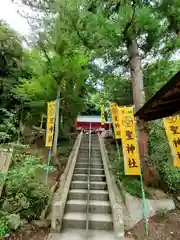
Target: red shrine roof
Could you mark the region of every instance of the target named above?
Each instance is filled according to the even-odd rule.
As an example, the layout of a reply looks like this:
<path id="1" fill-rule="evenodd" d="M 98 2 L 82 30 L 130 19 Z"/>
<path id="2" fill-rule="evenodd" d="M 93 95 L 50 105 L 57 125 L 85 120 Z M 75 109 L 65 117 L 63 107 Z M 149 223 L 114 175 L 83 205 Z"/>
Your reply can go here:
<path id="1" fill-rule="evenodd" d="M 89 129 L 90 128 L 90 124 L 91 124 L 91 128 L 93 129 L 97 129 L 101 127 L 102 127 L 101 122 L 101 117 L 99 116 L 93 115 L 89 115 L 85 116 L 85 115 L 83 116 L 78 116 L 76 124 L 77 127 L 81 127 L 85 129 Z M 105 122 L 104 125 L 104 127 L 110 126 L 108 125 L 112 123 Z"/>

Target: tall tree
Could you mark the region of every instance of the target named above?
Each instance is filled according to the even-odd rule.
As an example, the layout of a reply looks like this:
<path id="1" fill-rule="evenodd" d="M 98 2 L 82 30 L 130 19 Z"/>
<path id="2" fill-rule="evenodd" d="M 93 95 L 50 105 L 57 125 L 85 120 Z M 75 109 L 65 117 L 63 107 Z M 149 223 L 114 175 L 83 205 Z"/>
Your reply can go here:
<path id="1" fill-rule="evenodd" d="M 101 57 L 103 62 L 110 63 L 112 69 L 111 74 L 120 66 L 124 73 L 130 72 L 133 96 L 133 101 L 135 105 L 135 110 L 138 110 L 144 104 L 145 100 L 143 77 L 142 61 L 148 56 L 159 57 L 162 49 L 172 43 L 174 33 L 178 31 L 179 21 L 179 16 L 178 11 L 174 9 L 172 4 L 169 5 L 171 9 L 170 14 L 164 9 L 167 0 L 158 1 L 136 0 L 129 1 L 93 0 L 86 1 L 82 0 L 58 0 L 55 5 L 52 1 L 44 1 L 45 5 L 39 7 L 41 10 L 48 5 L 48 8 L 51 9 L 51 23 L 48 31 L 53 29 L 57 40 L 55 40 L 57 50 L 64 53 L 64 48 L 69 49 L 73 46 L 83 49 L 85 55 L 90 52 L 92 59 Z M 138 121 L 141 162 L 144 163 L 147 152 L 147 141 L 146 128 L 144 122 Z M 167 20 L 174 32 L 170 32 L 170 28 L 167 29 Z M 178 0 L 173 0 L 173 4 L 178 8 Z M 49 34 L 49 39 L 51 39 L 52 34 Z M 29 1 L 25 2 L 30 5 Z M 177 49 L 175 45 L 173 49 Z"/>
<path id="2" fill-rule="evenodd" d="M 14 95 L 12 91 L 12 90 L 17 83 L 18 85 L 18 78 L 21 74 L 20 68 L 21 68 L 22 63 L 23 51 L 21 39 L 17 32 L 16 32 L 12 29 L 4 22 L 0 20 L 0 108 L 13 109 L 20 104 L 19 100 Z M 1 112 L 0 121 L 1 121 L 4 116 Z"/>

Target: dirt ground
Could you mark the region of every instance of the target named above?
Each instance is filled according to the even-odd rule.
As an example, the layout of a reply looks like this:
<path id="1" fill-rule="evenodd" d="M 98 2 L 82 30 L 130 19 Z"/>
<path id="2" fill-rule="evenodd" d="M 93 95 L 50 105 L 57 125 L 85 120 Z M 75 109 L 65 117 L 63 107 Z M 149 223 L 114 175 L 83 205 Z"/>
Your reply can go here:
<path id="1" fill-rule="evenodd" d="M 49 231 L 49 229 L 42 228 L 36 227 L 30 224 L 26 226 L 25 226 L 17 231 L 15 232 L 11 232 L 9 236 L 5 238 L 2 239 L 6 240 L 45 240 L 48 235 Z"/>
<path id="2" fill-rule="evenodd" d="M 166 214 L 166 213 L 162 215 L 157 215 L 149 219 L 149 236 L 147 239 L 145 236 L 145 230 L 144 223 L 143 221 L 137 224 L 130 232 L 131 233 L 126 235 L 129 236 L 133 236 L 135 240 L 146 240 L 144 239 L 153 240 L 180 240 L 180 210 L 176 210 Z"/>
<path id="3" fill-rule="evenodd" d="M 125 239 L 128 240 L 180 240 L 180 210 L 176 210 L 169 213 L 170 214 L 158 215 L 153 217 L 149 219 L 149 236 L 150 237 L 146 238 L 145 233 L 144 223 L 143 221 L 137 224 L 133 229 L 126 233 L 126 235 Z M 49 229 L 39 228 L 32 225 L 28 225 L 18 230 L 16 233 L 12 232 L 9 237 L 3 239 L 8 240 L 45 240 L 48 235 L 49 231 Z"/>

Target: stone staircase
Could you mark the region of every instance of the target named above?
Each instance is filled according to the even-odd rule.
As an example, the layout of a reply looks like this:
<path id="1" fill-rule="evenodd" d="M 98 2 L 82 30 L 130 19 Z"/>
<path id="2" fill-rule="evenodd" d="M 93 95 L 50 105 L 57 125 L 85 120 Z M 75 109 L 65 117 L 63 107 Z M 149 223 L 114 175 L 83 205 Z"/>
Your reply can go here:
<path id="1" fill-rule="evenodd" d="M 83 239 L 90 239 L 94 240 L 103 237 L 103 240 L 108 240 L 115 239 L 113 231 L 113 225 L 111 209 L 107 187 L 106 179 L 102 162 L 99 141 L 97 135 L 91 135 L 91 152 L 90 163 L 89 160 L 89 135 L 84 135 L 82 141 L 79 153 L 79 156 L 76 163 L 74 172 L 66 203 L 64 217 L 63 215 L 62 229 L 61 233 L 57 239 L 65 240 L 66 239 L 80 240 Z M 88 178 L 89 180 L 89 189 L 88 186 Z"/>

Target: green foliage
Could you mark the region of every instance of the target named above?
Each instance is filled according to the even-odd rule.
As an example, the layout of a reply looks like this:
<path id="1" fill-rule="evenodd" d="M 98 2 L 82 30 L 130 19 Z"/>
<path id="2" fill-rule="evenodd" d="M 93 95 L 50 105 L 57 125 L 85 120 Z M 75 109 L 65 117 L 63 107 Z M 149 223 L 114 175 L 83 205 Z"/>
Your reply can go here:
<path id="1" fill-rule="evenodd" d="M 131 82 L 127 79 L 122 77 L 110 76 L 106 76 L 104 77 L 103 88 L 100 88 L 96 93 L 92 93 L 91 96 L 90 102 L 92 102 L 96 107 L 96 109 L 100 111 L 101 106 L 102 104 L 105 105 L 105 110 L 109 117 L 111 114 L 110 115 L 109 105 L 110 103 L 115 102 L 119 105 L 121 106 L 126 105 L 131 105 L 132 103 L 132 91 Z"/>
<path id="2" fill-rule="evenodd" d="M 161 163 L 167 162 L 172 158 L 168 141 L 166 136 L 164 127 L 163 122 L 162 120 L 158 120 L 151 122 L 149 125 L 149 131 L 148 129 L 149 137 L 149 154 L 154 164 L 159 163 L 160 168 L 162 163 Z"/>
<path id="3" fill-rule="evenodd" d="M 7 234 L 9 231 L 9 226 L 7 214 L 3 213 L 5 212 L 0 211 L 0 238 L 4 237 L 6 233 Z"/>
<path id="4" fill-rule="evenodd" d="M 23 53 L 23 49 L 21 44 L 21 40 L 17 33 L 7 25 L 7 24 L 0 20 L 0 108 L 13 109 L 14 109 L 17 103 L 18 106 L 19 102 L 18 99 L 12 94 L 12 90 L 14 87 L 18 82 L 18 77 L 20 73 L 21 60 L 22 58 Z M 0 121 L 2 121 L 3 117 L 3 115 L 0 116 Z"/>
<path id="5" fill-rule="evenodd" d="M 17 33 L 6 24 L 0 20 L 0 76 L 6 77 L 14 73 L 15 70 L 16 72 L 16 69 L 22 56 L 22 51 L 21 40 Z"/>
<path id="6" fill-rule="evenodd" d="M 18 137 L 18 132 L 19 132 L 18 128 L 18 124 L 16 112 L 14 111 L 12 111 L 10 112 L 5 109 L 0 109 L 1 114 L 5 115 L 4 116 L 4 118 L 2 124 L 0 124 L 0 143 L 3 143 L 15 141 Z"/>
<path id="7" fill-rule="evenodd" d="M 167 31 L 171 31 L 177 34 L 178 34 L 179 30 L 180 16 L 180 2 L 177 0 L 167 1 L 169 0 L 163 0 L 158 2 L 157 2 L 159 9 L 161 13 L 167 20 L 167 26 L 166 24 Z"/>
<path id="8" fill-rule="evenodd" d="M 119 160 L 119 155 L 115 149 L 111 149 L 109 152 L 109 155 L 111 167 L 112 170 L 115 175 L 117 183 L 118 183 L 119 180 L 122 184 L 125 190 L 130 194 L 137 197 L 142 198 L 142 193 L 140 179 L 135 176 L 126 176 L 124 172 L 124 165 L 122 153 L 122 150 L 120 150 L 120 158 Z M 147 198 L 150 198 L 151 196 L 149 192 L 148 193 L 148 188 L 145 186 L 144 185 L 145 190 L 145 194 Z"/>
<path id="9" fill-rule="evenodd" d="M 164 84 L 168 82 L 170 78 L 174 76 L 178 71 L 180 68 L 180 61 L 178 60 L 173 60 L 161 59 L 149 65 L 145 68 L 144 75 L 144 83 L 146 95 L 147 99 L 151 98 Z"/>
<path id="10" fill-rule="evenodd" d="M 60 90 L 60 126 L 60 134 L 68 137 L 72 125 L 78 114 L 88 106 L 95 104 L 96 109 L 100 110 L 100 105 L 104 103 L 108 114 L 110 102 L 117 102 L 120 106 L 132 104 L 132 89 L 129 74 L 133 71 L 128 67 L 132 56 L 138 56 L 145 59 L 148 55 L 153 59 L 161 59 L 154 63 L 149 62 L 144 69 L 144 82 L 147 98 L 151 97 L 179 68 L 179 61 L 172 61 L 164 58 L 164 54 L 172 55 L 178 48 L 180 41 L 178 37 L 179 31 L 179 0 L 143 1 L 138 0 L 130 1 L 93 0 L 89 1 L 69 0 L 57 0 L 56 4 L 49 0 L 35 2 L 19 0 L 33 9 L 44 13 L 43 21 L 37 20 L 38 29 L 32 37 L 31 50 L 23 50 L 21 40 L 17 33 L 6 24 L 0 21 L 0 74 L 1 88 L 0 92 L 1 108 L 23 108 L 22 122 L 36 124 L 40 119 L 42 113 L 46 113 L 46 101 L 55 100 Z M 159 178 L 167 183 L 171 191 L 176 191 L 172 182 L 178 182 L 178 172 L 171 171 L 170 164 L 170 151 L 164 134 L 154 126 L 150 130 L 149 148 L 152 161 L 158 170 Z M 139 192 L 139 180 L 133 177 L 132 182 L 136 183 L 132 185 L 128 178 L 123 175 L 123 163 L 113 157 L 114 168 L 117 176 L 132 193 Z M 3 119 L 5 115 L 0 118 L 3 122 L 0 138 L 4 141 L 14 138 L 16 131 L 10 117 Z M 137 51 L 130 53 L 129 47 L 132 42 L 137 42 Z M 26 190 L 22 189 L 26 194 L 23 198 L 21 194 L 17 198 L 22 200 L 27 197 Z M 26 167 L 22 163 L 23 171 L 29 169 L 31 164 Z M 16 185 L 22 187 L 20 182 L 16 181 Z M 167 163 L 162 165 L 162 159 Z M 140 78 L 135 81 L 139 83 Z M 10 180 L 9 185 L 13 187 Z"/>
<path id="11" fill-rule="evenodd" d="M 10 213 L 19 213 L 22 218 L 30 220 L 36 218 L 40 216 L 41 212 L 47 203 L 49 199 L 50 195 L 50 191 L 45 184 L 38 177 L 39 171 L 40 169 L 45 170 L 47 166 L 40 163 L 39 159 L 33 156 L 21 153 L 17 151 L 13 159 L 13 164 L 12 168 L 7 172 L 9 173 L 5 176 L 6 184 L 4 197 L 3 208 L 4 210 Z M 50 168 L 50 172 L 54 169 Z"/>
<path id="12" fill-rule="evenodd" d="M 179 187 L 180 179 L 180 169 L 176 168 L 172 165 L 172 162 L 165 162 L 163 166 L 159 167 L 159 171 L 160 181 L 164 182 L 167 185 L 169 192 L 179 195 L 180 191 Z"/>
<path id="13" fill-rule="evenodd" d="M 166 191 L 168 191 L 176 194 L 180 192 L 179 186 L 180 180 L 180 171 L 179 169 L 174 167 L 173 164 L 173 158 L 170 149 L 167 137 L 166 136 L 162 120 L 158 120 L 156 121 L 151 123 L 149 127 L 149 155 L 151 162 L 155 167 L 157 171 L 158 175 L 158 183 L 160 188 L 162 187 Z"/>

